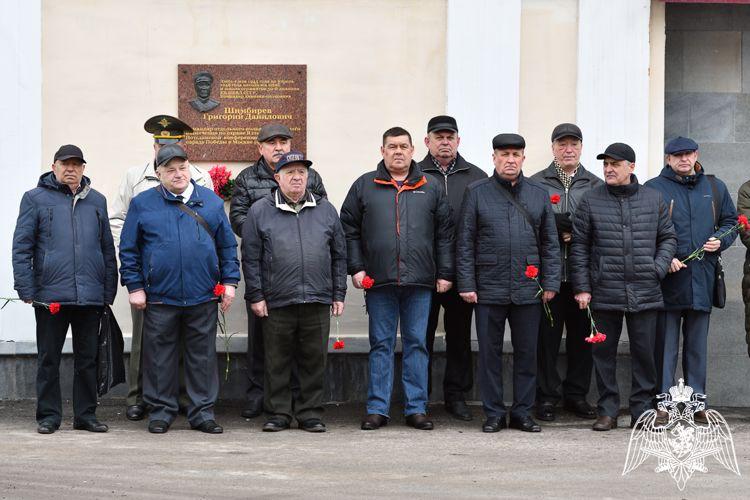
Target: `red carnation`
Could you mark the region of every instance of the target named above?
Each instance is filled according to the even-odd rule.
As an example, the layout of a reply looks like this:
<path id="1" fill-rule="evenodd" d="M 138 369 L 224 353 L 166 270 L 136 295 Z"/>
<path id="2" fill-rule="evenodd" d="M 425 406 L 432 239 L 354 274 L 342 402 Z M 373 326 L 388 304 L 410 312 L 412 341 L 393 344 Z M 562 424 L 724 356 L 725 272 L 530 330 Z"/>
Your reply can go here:
<path id="1" fill-rule="evenodd" d="M 537 267 L 533 265 L 528 265 L 525 272 L 525 276 L 528 278 L 533 279 L 537 278 L 539 271 Z"/>
<path id="2" fill-rule="evenodd" d="M 557 204 L 559 203 L 561 198 L 559 194 L 554 194 L 550 196 L 550 200 L 552 204 Z"/>
<path id="3" fill-rule="evenodd" d="M 744 215 L 739 215 L 738 218 L 738 222 L 742 227 L 743 230 L 747 231 L 750 227 L 750 223 L 748 222 L 748 218 Z"/>
<path id="4" fill-rule="evenodd" d="M 345 348 L 345 342 L 342 340 L 338 339 L 334 342 L 333 347 L 333 349 L 336 350 L 340 350 Z"/>
<path id="5" fill-rule="evenodd" d="M 49 308 L 50 314 L 54 315 L 58 313 L 59 312 L 61 308 L 60 304 L 56 302 L 53 302 L 49 304 Z"/>
<path id="6" fill-rule="evenodd" d="M 225 292 L 226 288 L 223 284 L 216 284 L 213 291 L 214 295 L 218 297 L 222 296 Z"/>
<path id="7" fill-rule="evenodd" d="M 363 289 L 369 289 L 374 285 L 375 281 L 371 277 L 367 276 L 365 276 L 362 280 L 362 285 Z"/>

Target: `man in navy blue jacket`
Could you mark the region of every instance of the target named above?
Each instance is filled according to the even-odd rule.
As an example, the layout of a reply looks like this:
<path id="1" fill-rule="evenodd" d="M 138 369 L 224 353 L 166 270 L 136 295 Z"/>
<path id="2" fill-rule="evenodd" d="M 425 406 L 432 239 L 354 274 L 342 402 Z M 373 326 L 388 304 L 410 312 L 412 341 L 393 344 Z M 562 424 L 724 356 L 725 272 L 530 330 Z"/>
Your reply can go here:
<path id="1" fill-rule="evenodd" d="M 22 199 L 13 241 L 13 264 L 15 288 L 23 301 L 34 305 L 38 354 L 36 419 L 39 433 L 50 434 L 60 427 L 62 416 L 59 368 L 62 350 L 68 329 L 72 328 L 75 371 L 73 385 L 74 428 L 94 432 L 107 432 L 107 426 L 96 419 L 97 393 L 97 353 L 99 324 L 103 306 L 114 302 L 117 284 L 117 267 L 104 196 L 90 187 L 90 180 L 84 176 L 85 162 L 82 151 L 75 145 L 64 145 L 56 152 L 51 171 L 42 175 L 36 188 L 25 193 Z"/>
<path id="2" fill-rule="evenodd" d="M 736 224 L 736 211 L 725 184 L 713 176 L 707 175 L 698 160 L 698 144 L 690 138 L 678 137 L 668 142 L 665 148 L 667 164 L 658 176 L 644 184 L 659 191 L 667 204 L 677 235 L 677 251 L 662 285 L 665 310 L 659 313 L 657 325 L 656 357 L 657 373 L 657 392 L 666 393 L 675 383 L 674 377 L 678 359 L 681 323 L 684 337 L 682 362 L 684 378 L 695 392 L 705 394 L 707 358 L 707 340 L 718 254 L 732 244 L 737 235 L 734 231 L 720 239 L 716 238 Z M 697 248 L 705 250 L 704 258 L 681 262 Z M 695 420 L 706 424 L 705 411 L 695 413 Z M 659 411 L 660 421 L 666 421 L 668 416 L 665 411 Z"/>
<path id="3" fill-rule="evenodd" d="M 122 284 L 128 288 L 130 304 L 139 309 L 145 309 L 143 352 L 144 378 L 144 402 L 151 406 L 149 432 L 165 433 L 178 414 L 178 345 L 183 341 L 186 387 L 190 402 L 187 415 L 192 428 L 214 434 L 224 432 L 214 419 L 214 407 L 219 388 L 215 344 L 217 323 L 216 284 L 225 286 L 220 298 L 222 313 L 229 310 L 240 277 L 235 240 L 221 199 L 210 190 L 195 184 L 190 178 L 190 168 L 185 151 L 179 145 L 169 145 L 160 149 L 157 155 L 157 176 L 162 184 L 136 196 L 131 202 L 121 236 L 120 251 Z"/>

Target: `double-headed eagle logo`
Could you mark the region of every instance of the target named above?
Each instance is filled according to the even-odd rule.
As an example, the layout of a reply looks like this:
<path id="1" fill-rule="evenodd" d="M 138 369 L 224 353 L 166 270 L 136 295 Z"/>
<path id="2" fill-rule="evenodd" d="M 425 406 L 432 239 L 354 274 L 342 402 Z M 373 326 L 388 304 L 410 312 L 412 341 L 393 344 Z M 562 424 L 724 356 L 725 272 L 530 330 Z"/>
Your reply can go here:
<path id="1" fill-rule="evenodd" d="M 683 379 L 679 379 L 678 385 L 670 388 L 669 393 L 656 396 L 660 400 L 657 405 L 659 410 L 668 412 L 668 421 L 662 425 L 657 419 L 656 410 L 649 410 L 643 413 L 636 422 L 631 434 L 623 476 L 637 468 L 650 456 L 656 457 L 658 462 L 654 472 L 668 472 L 677 484 L 679 490 L 683 490 L 687 482 L 696 471 L 708 472 L 705 462 L 706 457 L 713 457 L 725 468 L 736 474 L 740 475 L 731 432 L 725 419 L 718 411 L 705 409 L 705 395 L 694 393 L 692 388 L 685 385 Z M 694 414 L 700 411 L 705 411 L 707 424 L 697 424 L 694 419 Z"/>

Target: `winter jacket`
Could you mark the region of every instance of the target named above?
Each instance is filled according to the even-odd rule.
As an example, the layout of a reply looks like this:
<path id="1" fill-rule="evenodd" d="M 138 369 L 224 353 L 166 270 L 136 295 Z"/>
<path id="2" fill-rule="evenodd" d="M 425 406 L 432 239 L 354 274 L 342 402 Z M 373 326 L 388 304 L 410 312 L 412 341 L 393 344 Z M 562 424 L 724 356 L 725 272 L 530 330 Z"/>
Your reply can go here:
<path id="1" fill-rule="evenodd" d="M 663 302 L 660 282 L 665 276 L 676 250 L 676 235 L 665 203 L 660 193 L 653 189 L 640 185 L 635 175 L 631 175 L 631 183 L 623 186 L 602 185 L 585 193 L 580 201 L 575 215 L 570 260 L 572 282 L 575 293 L 588 292 L 592 294 L 591 307 L 597 310 L 625 311 L 630 313 L 663 308 Z"/>
<path id="2" fill-rule="evenodd" d="M 211 234 L 191 216 L 180 209 L 178 200 L 161 186 L 146 191 L 133 198 L 124 225 L 120 241 L 121 283 L 131 292 L 141 289 L 145 290 L 148 302 L 180 306 L 190 306 L 216 299 L 213 292 L 215 284 L 236 285 L 240 279 L 239 264 L 236 253 L 237 244 L 224 211 L 224 201 L 211 190 L 197 185 L 192 181 L 194 189 L 186 205 L 203 217 L 211 230 Z"/>
<path id="3" fill-rule="evenodd" d="M 25 193 L 22 199 L 13 239 L 13 265 L 15 288 L 20 298 L 45 303 L 57 302 L 63 305 L 104 305 L 113 303 L 117 287 L 117 266 L 113 241 L 109 225 L 105 197 L 91 187 L 89 178 L 83 177 L 81 187 L 74 196 L 68 186 L 58 182 L 52 171 L 41 175 L 36 188 Z"/>
<path id="4" fill-rule="evenodd" d="M 552 207 L 544 187 L 526 178 L 521 173 L 514 186 L 494 173 L 491 177 L 475 182 L 468 187 L 461 211 L 457 233 L 456 253 L 458 293 L 477 292 L 478 303 L 503 305 L 510 304 L 522 305 L 539 303 L 539 284 L 546 291 L 558 292 L 560 288 L 560 254 Z M 508 200 L 503 192 L 510 194 L 526 211 L 534 222 L 531 227 L 525 215 Z M 539 283 L 525 276 L 525 271 L 530 264 L 540 270 Z"/>
<path id="5" fill-rule="evenodd" d="M 696 175 L 682 177 L 676 174 L 669 166 L 665 166 L 659 176 L 646 182 L 645 185 L 659 191 L 668 207 L 677 237 L 677 249 L 675 257 L 682 260 L 696 249 L 701 247 L 711 237 L 717 237 L 737 223 L 737 216 L 732 200 L 724 183 L 714 177 L 719 199 L 714 200 L 711 185 L 700 163 L 695 163 Z M 687 267 L 675 273 L 668 273 L 661 283 L 665 308 L 669 310 L 690 309 L 711 312 L 715 275 L 715 268 L 718 258 L 718 253 L 705 252 L 703 259 L 688 261 Z M 732 245 L 737 235 L 735 231 L 721 239 L 720 252 Z M 718 216 L 718 230 L 715 229 L 714 213 Z"/>
<path id="6" fill-rule="evenodd" d="M 269 195 L 278 184 L 262 156 L 256 163 L 242 170 L 236 179 L 230 205 L 229 217 L 233 231 L 241 237 L 244 223 L 250 208 L 255 202 Z M 313 168 L 308 168 L 307 190 L 317 196 L 326 198 L 327 194 L 320 176 Z"/>
<path id="7" fill-rule="evenodd" d="M 412 162 L 408 176 L 401 186 L 390 176 L 382 160 L 376 170 L 363 175 L 354 182 L 347 195 L 341 210 L 341 220 L 347 241 L 348 272 L 352 275 L 364 270 L 375 282 L 374 287 L 389 285 L 434 287 L 437 279 L 454 281 L 454 230 L 450 206 L 441 184 L 434 179 L 423 174 L 416 162 Z"/>
<path id="8" fill-rule="evenodd" d="M 592 188 L 602 185 L 603 181 L 580 164 L 569 189 L 565 189 L 558 175 L 553 161 L 548 167 L 532 176 L 532 180 L 544 186 L 547 190 L 550 198 L 555 195 L 560 196 L 560 201 L 553 205 L 553 213 L 565 215 L 571 224 L 579 201 L 583 194 Z M 570 252 L 570 243 L 562 242 L 562 233 L 566 229 L 570 233 L 570 227 L 562 228 L 556 218 L 556 223 L 561 253 L 562 282 L 570 281 L 568 260 Z"/>
<path id="9" fill-rule="evenodd" d="M 295 304 L 312 303 L 330 304 L 344 301 L 346 292 L 346 242 L 337 211 L 326 199 L 308 192 L 301 209 L 297 212 L 289 205 L 277 188 L 268 196 L 253 204 L 243 226 L 242 245 L 243 273 L 245 277 L 245 299 L 252 303 L 265 300 L 269 309 Z"/>

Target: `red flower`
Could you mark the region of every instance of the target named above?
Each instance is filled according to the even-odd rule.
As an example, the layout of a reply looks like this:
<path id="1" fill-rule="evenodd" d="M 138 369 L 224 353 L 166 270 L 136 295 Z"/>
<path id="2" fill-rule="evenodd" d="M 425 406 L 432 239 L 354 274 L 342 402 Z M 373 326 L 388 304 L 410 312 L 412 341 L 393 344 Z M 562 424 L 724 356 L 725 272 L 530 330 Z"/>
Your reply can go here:
<path id="1" fill-rule="evenodd" d="M 220 284 L 216 284 L 213 291 L 214 295 L 218 297 L 222 296 L 225 292 L 226 288 L 224 285 Z"/>
<path id="2" fill-rule="evenodd" d="M 214 192 L 223 199 L 227 200 L 231 198 L 234 182 L 231 178 L 232 172 L 223 165 L 216 165 L 209 170 L 209 172 L 214 188 Z"/>
<path id="3" fill-rule="evenodd" d="M 334 342 L 333 347 L 333 349 L 336 350 L 340 350 L 345 348 L 345 342 L 342 340 L 338 339 Z"/>
<path id="4" fill-rule="evenodd" d="M 738 222 L 742 227 L 743 230 L 747 231 L 750 227 L 747 216 L 743 215 L 739 215 L 738 218 Z"/>
<path id="5" fill-rule="evenodd" d="M 362 287 L 365 289 L 370 289 L 375 283 L 374 279 L 368 276 L 365 276 L 362 280 Z"/>
<path id="6" fill-rule="evenodd" d="M 538 275 L 539 271 L 537 267 L 533 265 L 528 265 L 525 272 L 525 276 L 528 278 L 532 279 L 536 279 Z"/>
<path id="7" fill-rule="evenodd" d="M 559 194 L 554 194 L 550 196 L 550 200 L 552 204 L 557 204 L 559 203 L 561 198 Z"/>
<path id="8" fill-rule="evenodd" d="M 61 308 L 60 304 L 56 302 L 53 302 L 49 304 L 49 308 L 50 314 L 54 315 L 58 313 L 59 312 Z"/>
<path id="9" fill-rule="evenodd" d="M 585 338 L 585 341 L 589 343 L 601 343 L 605 341 L 606 339 L 606 334 L 597 331 L 594 335 L 593 331 L 589 336 Z"/>

